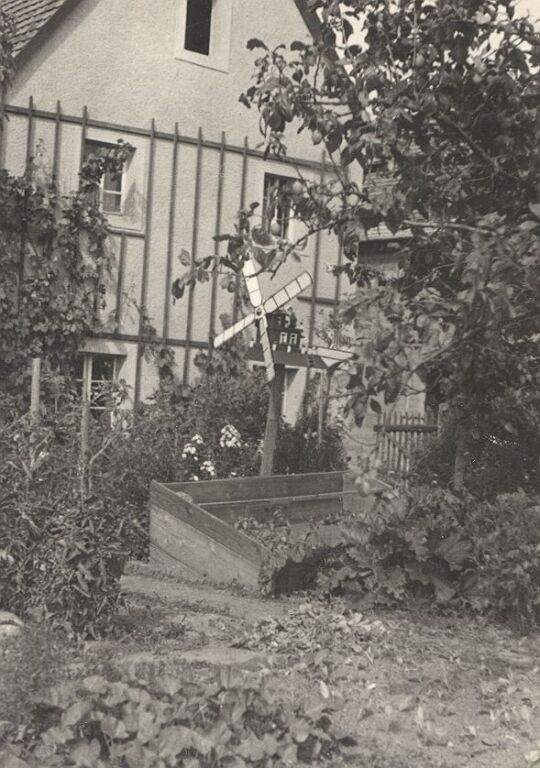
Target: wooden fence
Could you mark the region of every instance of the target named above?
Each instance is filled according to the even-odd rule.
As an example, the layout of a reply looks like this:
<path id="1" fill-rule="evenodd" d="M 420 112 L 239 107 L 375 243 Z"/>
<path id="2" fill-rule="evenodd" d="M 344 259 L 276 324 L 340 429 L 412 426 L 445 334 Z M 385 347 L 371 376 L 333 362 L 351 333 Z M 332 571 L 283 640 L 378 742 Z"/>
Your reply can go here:
<path id="1" fill-rule="evenodd" d="M 377 435 L 376 446 L 376 456 L 392 470 L 406 474 L 410 471 L 411 459 L 415 451 L 423 445 L 428 437 L 437 433 L 438 429 L 437 423 L 429 421 L 424 414 L 395 413 L 382 415 L 374 429 Z"/>

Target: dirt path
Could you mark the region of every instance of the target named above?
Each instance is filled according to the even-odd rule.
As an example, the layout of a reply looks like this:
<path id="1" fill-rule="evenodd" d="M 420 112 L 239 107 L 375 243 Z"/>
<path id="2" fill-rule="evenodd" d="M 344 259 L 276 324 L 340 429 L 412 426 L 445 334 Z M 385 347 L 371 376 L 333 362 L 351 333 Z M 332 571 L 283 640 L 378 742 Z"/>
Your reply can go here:
<path id="1" fill-rule="evenodd" d="M 267 600 L 200 585 L 186 584 L 138 572 L 123 579 L 132 616 L 142 609 L 142 629 L 151 627 L 151 636 L 125 651 L 126 659 L 158 659 L 164 663 L 186 663 L 201 668 L 230 664 L 247 670 L 272 666 L 274 686 L 292 702 L 324 696 L 337 707 L 339 724 L 373 750 L 373 759 L 351 757 L 351 765 L 374 768 L 525 768 L 540 764 L 540 645 L 538 636 L 520 640 L 506 630 L 466 619 L 390 613 L 366 617 L 367 626 L 376 626 L 378 631 L 367 635 L 357 644 L 351 643 L 350 628 L 357 619 L 350 615 L 339 634 L 329 631 L 330 609 L 316 605 L 306 611 L 305 600 Z M 243 647 L 236 647 L 239 638 L 244 638 Z"/>

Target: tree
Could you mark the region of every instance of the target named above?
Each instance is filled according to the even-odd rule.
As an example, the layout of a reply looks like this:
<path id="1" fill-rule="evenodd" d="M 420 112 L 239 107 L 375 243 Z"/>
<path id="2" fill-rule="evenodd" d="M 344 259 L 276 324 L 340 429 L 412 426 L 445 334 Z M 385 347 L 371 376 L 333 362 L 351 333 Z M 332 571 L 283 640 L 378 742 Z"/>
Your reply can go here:
<path id="1" fill-rule="evenodd" d="M 517 406 L 540 384 L 538 342 L 540 327 L 540 123 L 536 97 L 540 92 L 540 36 L 528 19 L 516 17 L 514 0 L 396 0 L 312 0 L 308 5 L 322 17 L 320 37 L 311 44 L 297 42 L 271 50 L 259 39 L 247 44 L 258 51 L 253 84 L 240 99 L 259 110 L 268 154 L 286 155 L 285 132 L 294 125 L 326 148 L 334 172 L 327 184 L 298 183 L 290 195 L 294 213 L 308 225 L 310 233 L 324 228 L 340 237 L 346 259 L 344 269 L 358 289 L 345 313 L 357 323 L 362 344 L 362 364 L 350 379 L 351 406 L 360 423 L 368 407 L 380 408 L 377 398 L 382 392 L 386 402 L 394 402 L 419 375 L 433 403 L 447 402 L 458 418 L 453 487 L 463 488 L 469 425 L 472 414 L 492 412 L 495 399 L 512 388 Z M 371 229 L 381 224 L 407 235 L 395 251 L 400 270 L 390 278 L 364 262 L 362 247 Z M 275 252 L 280 258 L 292 245 L 277 242 Z M 354 168 L 362 173 L 363 183 L 353 182 Z M 516 432 L 515 424 L 507 423 L 508 433 Z M 251 235 L 245 232 L 240 252 Z"/>

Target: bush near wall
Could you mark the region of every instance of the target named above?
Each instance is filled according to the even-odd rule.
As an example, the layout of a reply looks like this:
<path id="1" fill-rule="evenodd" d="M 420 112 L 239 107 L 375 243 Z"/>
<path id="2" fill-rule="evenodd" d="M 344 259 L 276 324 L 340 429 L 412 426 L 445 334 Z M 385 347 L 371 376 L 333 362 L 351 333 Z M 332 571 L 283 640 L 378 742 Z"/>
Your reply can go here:
<path id="1" fill-rule="evenodd" d="M 78 423 L 72 411 L 51 422 L 33 423 L 29 417 L 20 418 L 3 428 L 0 435 L 0 607 L 22 615 L 33 614 L 38 618 L 49 618 L 72 634 L 96 636 L 108 631 L 120 596 L 120 578 L 128 552 L 125 546 L 127 523 L 115 506 L 95 493 L 78 460 Z"/>

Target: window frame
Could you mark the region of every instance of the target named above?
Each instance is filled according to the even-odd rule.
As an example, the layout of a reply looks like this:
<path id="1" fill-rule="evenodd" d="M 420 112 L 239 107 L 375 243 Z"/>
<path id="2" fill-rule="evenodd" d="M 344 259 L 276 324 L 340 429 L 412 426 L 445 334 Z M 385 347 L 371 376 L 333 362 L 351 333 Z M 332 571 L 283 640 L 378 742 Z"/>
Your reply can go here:
<path id="1" fill-rule="evenodd" d="M 279 217 L 277 217 L 279 206 L 276 206 L 273 217 L 268 219 L 268 209 L 270 205 L 270 196 L 267 192 L 267 187 L 273 182 L 277 182 L 278 187 L 282 182 L 284 187 L 288 182 L 292 185 L 297 178 L 291 177 L 282 174 L 270 172 L 265 172 L 263 179 L 263 200 L 262 207 L 263 227 L 266 232 L 270 232 L 270 227 L 275 220 L 279 223 Z M 285 219 L 280 223 L 281 230 L 280 234 L 275 236 L 283 239 L 288 239 L 291 229 L 291 225 L 294 219 L 292 212 L 292 207 L 289 200 Z"/>
<path id="2" fill-rule="evenodd" d="M 82 359 L 82 369 L 81 376 L 75 379 L 77 387 L 77 396 L 84 402 L 88 403 L 88 408 L 89 412 L 96 416 L 113 410 L 113 406 L 107 405 L 100 405 L 95 403 L 96 397 L 94 385 L 98 385 L 102 382 L 105 381 L 111 384 L 119 380 L 119 373 L 125 359 L 124 355 L 112 354 L 108 352 L 81 351 L 80 356 Z M 113 366 L 111 379 L 94 379 L 93 375 L 94 361 L 99 358 L 111 360 Z M 97 398 L 101 397 L 98 391 Z"/>
<path id="3" fill-rule="evenodd" d="M 188 0 L 176 0 L 178 4 L 177 9 L 177 20 L 174 47 L 174 57 L 179 60 L 214 70 L 225 72 L 229 72 L 230 58 L 233 0 L 212 0 L 212 11 L 210 29 L 210 43 L 208 55 L 185 49 L 185 43 Z"/>
<path id="4" fill-rule="evenodd" d="M 105 188 L 105 182 L 108 174 L 104 173 L 100 181 L 99 207 L 103 214 L 110 216 L 118 216 L 120 217 L 124 215 L 124 208 L 126 184 L 126 166 L 124 165 L 120 174 L 120 191 L 114 190 L 109 190 Z M 118 145 L 113 142 L 91 138 L 85 138 L 85 159 L 87 159 L 90 153 L 89 148 L 93 146 L 97 149 L 102 148 L 111 149 L 117 148 Z M 119 210 L 110 210 L 105 207 L 105 195 L 111 195 L 118 196 L 120 200 Z"/>

